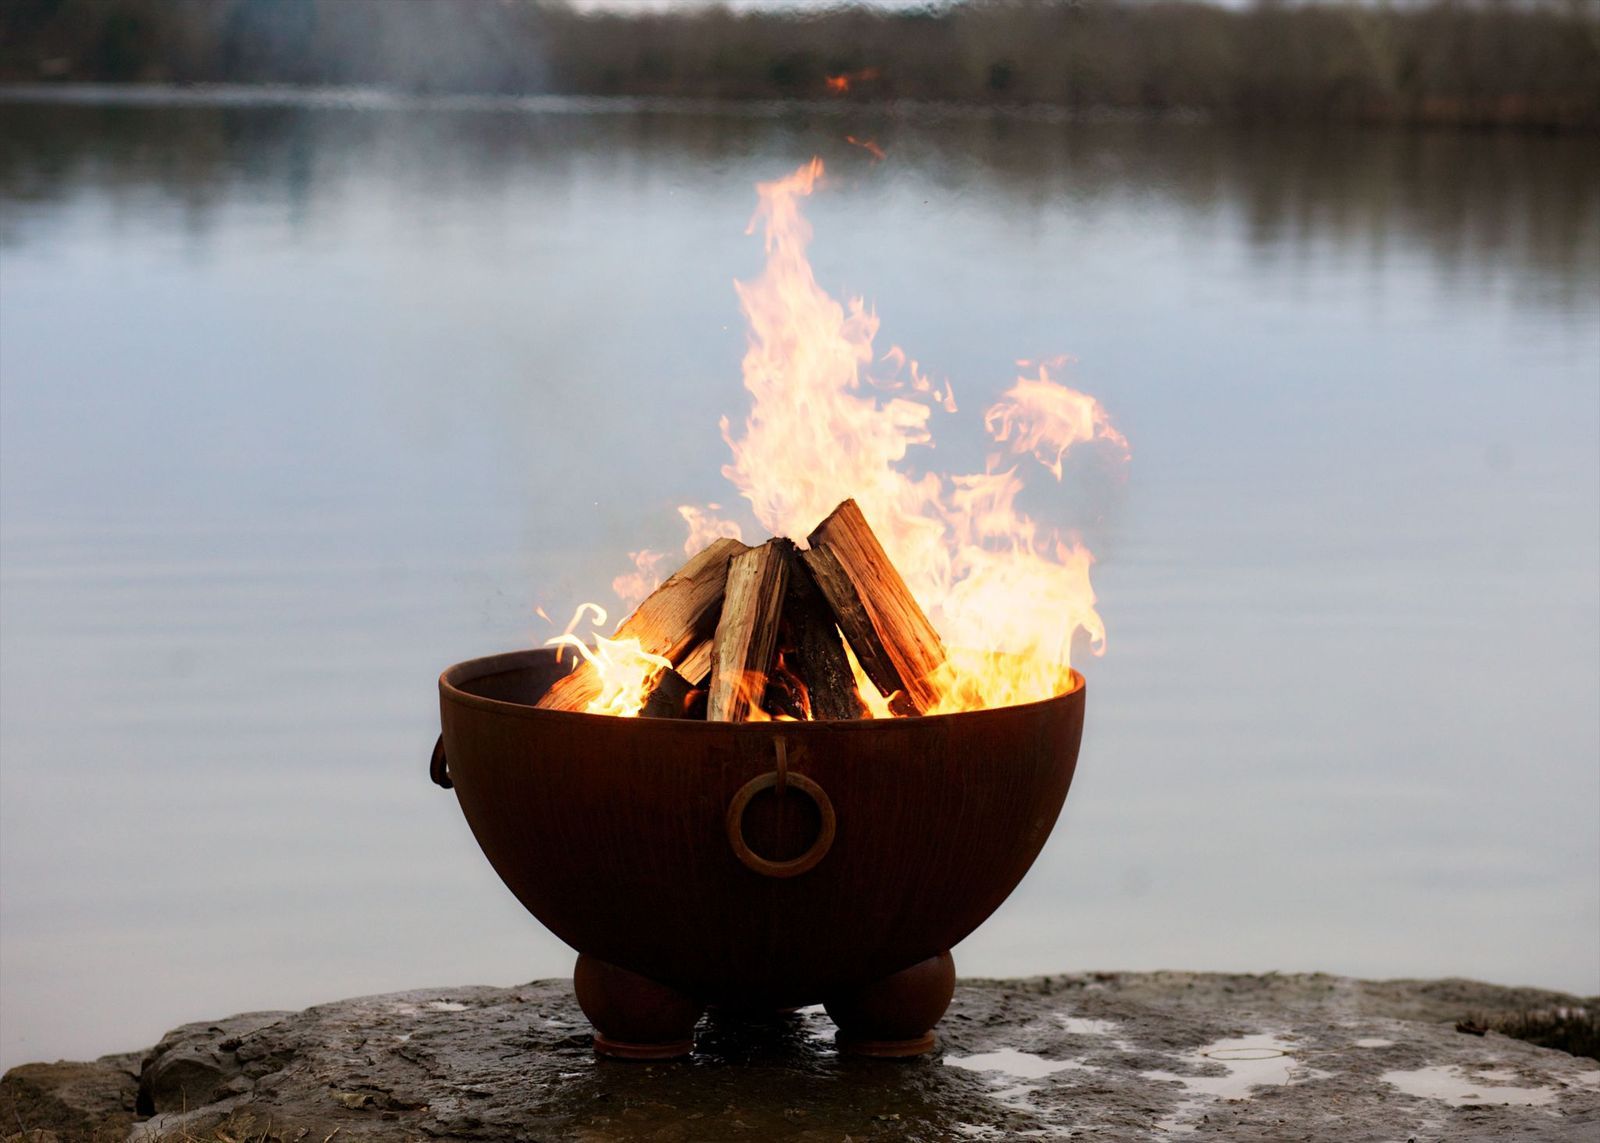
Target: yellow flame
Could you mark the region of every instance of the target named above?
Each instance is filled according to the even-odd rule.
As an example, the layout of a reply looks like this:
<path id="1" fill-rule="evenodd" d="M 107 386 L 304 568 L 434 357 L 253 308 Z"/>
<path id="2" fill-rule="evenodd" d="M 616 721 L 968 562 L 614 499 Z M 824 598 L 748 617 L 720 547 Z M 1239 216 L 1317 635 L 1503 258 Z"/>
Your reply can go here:
<path id="1" fill-rule="evenodd" d="M 871 718 L 890 718 L 894 716 L 888 704 L 893 695 L 883 696 L 861 666 L 852 647 L 846 641 L 845 646 L 846 655 L 856 683 L 858 692 Z"/>
<path id="2" fill-rule="evenodd" d="M 597 628 L 606 622 L 608 612 L 598 604 L 584 603 L 578 607 L 565 632 L 546 641 L 546 645 L 573 648 L 594 670 L 600 686 L 599 693 L 585 707 L 586 712 L 636 718 L 641 712 L 662 672 L 673 665 L 667 658 L 645 651 L 637 638 L 612 639 L 593 632 L 593 648 L 574 632 L 587 611 L 592 615 L 592 625 Z"/>

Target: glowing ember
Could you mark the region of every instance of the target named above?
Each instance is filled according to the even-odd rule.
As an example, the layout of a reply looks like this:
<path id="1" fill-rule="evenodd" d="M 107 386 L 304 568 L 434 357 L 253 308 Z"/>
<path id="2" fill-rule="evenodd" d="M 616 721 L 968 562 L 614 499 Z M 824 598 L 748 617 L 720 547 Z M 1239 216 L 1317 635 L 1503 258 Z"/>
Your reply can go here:
<path id="1" fill-rule="evenodd" d="M 876 160 L 881 161 L 886 158 L 886 153 L 873 139 L 859 139 L 853 135 L 846 134 L 845 140 L 852 145 L 859 147 L 866 151 Z"/>
<path id="2" fill-rule="evenodd" d="M 878 69 L 870 67 L 853 72 L 826 75 L 825 84 L 828 91 L 833 94 L 847 94 L 854 85 L 876 79 L 880 74 Z"/>

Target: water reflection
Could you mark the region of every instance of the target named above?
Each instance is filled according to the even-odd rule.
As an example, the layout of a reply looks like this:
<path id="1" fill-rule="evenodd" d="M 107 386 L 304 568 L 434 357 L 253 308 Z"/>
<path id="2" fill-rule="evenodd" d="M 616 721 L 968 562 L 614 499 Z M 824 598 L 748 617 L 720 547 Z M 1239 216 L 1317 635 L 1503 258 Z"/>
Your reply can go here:
<path id="1" fill-rule="evenodd" d="M 605 178 L 670 178 L 773 156 L 781 163 L 808 151 L 847 156 L 846 131 L 873 137 L 900 164 L 916 167 L 938 186 L 1008 211 L 1040 208 L 1066 199 L 1085 211 L 1132 194 L 1169 202 L 1197 216 L 1235 209 L 1262 256 L 1291 256 L 1313 245 L 1376 262 L 1395 244 L 1425 248 L 1439 274 L 1466 284 L 1497 271 L 1539 276 L 1539 303 L 1576 306 L 1600 256 L 1600 159 L 1586 139 L 1514 133 L 1238 130 L 1156 123 L 1077 125 L 999 117 L 928 119 L 865 112 L 845 118 L 786 114 L 593 114 L 429 109 L 354 111 L 326 107 L 181 104 L 156 108 L 100 103 L 9 103 L 0 157 L 0 190 L 11 203 L 50 204 L 90 187 L 122 207 L 152 196 L 181 213 L 190 233 L 204 234 L 216 212 L 241 195 L 285 214 L 296 237 L 305 239 L 317 221 L 317 200 L 336 201 L 349 192 L 352 177 L 377 172 L 419 209 L 449 210 L 463 199 L 500 198 L 531 178 L 543 186 L 570 183 L 581 170 Z M 24 239 L 15 208 L 2 234 L 9 244 Z"/>

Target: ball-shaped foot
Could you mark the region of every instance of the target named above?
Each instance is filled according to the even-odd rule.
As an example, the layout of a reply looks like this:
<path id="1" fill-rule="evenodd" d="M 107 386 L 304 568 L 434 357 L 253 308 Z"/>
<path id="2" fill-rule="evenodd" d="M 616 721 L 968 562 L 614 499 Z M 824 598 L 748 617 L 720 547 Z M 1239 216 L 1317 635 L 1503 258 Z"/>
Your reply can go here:
<path id="1" fill-rule="evenodd" d="M 953 995 L 955 977 L 953 958 L 946 952 L 827 1001 L 824 1007 L 839 1028 L 838 1043 L 841 1050 L 854 1054 L 888 1058 L 910 1057 L 934 1051 L 937 1041 L 932 1029 L 947 1008 Z"/>
<path id="2" fill-rule="evenodd" d="M 595 1029 L 594 1046 L 597 1055 L 632 1060 L 664 1060 L 688 1055 L 693 1050 L 693 1031 L 703 1009 L 702 1003 L 654 980 L 582 954 L 574 969 L 574 986 L 580 1006 Z"/>

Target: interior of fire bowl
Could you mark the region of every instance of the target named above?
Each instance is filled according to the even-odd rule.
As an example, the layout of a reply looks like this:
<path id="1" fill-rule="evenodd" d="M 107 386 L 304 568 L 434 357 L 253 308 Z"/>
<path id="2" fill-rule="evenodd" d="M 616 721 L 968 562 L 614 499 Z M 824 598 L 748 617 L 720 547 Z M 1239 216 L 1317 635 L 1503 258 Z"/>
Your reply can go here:
<path id="1" fill-rule="evenodd" d="M 1044 845 L 1069 790 L 1081 736 L 1085 693 L 1081 675 L 1068 693 L 1025 705 L 948 715 L 843 721 L 739 723 L 607 716 L 538 709 L 532 704 L 566 668 L 546 649 L 462 662 L 440 678 L 442 732 L 433 760 L 434 780 L 454 788 L 471 830 L 499 876 L 534 916 L 579 953 L 574 984 L 602 1055 L 661 1059 L 690 1052 L 695 1023 L 706 1007 L 764 1016 L 823 1002 L 847 1051 L 905 1057 L 929 1051 L 955 982 L 949 949 L 981 924 L 1014 889 Z"/>

